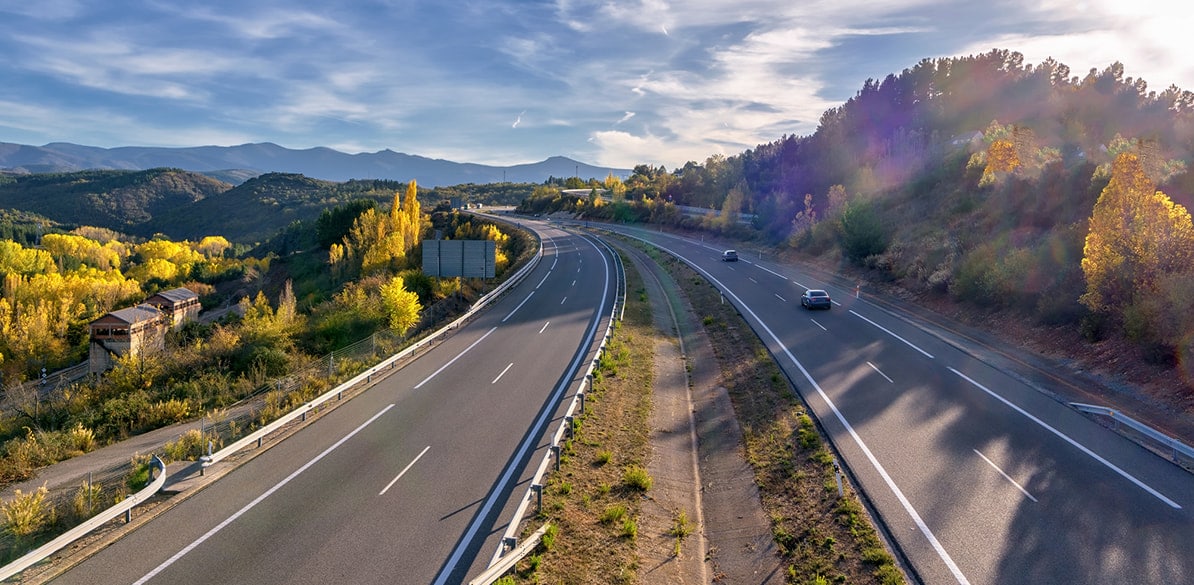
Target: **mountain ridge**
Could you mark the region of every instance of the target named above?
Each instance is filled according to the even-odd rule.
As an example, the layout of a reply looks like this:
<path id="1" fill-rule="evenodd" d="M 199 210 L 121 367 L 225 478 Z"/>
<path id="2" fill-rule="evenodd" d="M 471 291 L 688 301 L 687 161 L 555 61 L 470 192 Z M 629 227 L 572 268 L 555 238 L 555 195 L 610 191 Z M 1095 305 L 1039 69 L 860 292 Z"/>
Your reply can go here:
<path id="1" fill-rule="evenodd" d="M 551 177 L 580 176 L 602 178 L 610 174 L 624 178 L 630 175 L 630 170 L 586 164 L 564 156 L 552 156 L 542 161 L 505 166 L 464 163 L 383 149 L 376 152 L 346 153 L 322 146 L 305 149 L 290 149 L 271 142 L 249 143 L 233 146 L 157 147 L 126 146 L 109 148 L 80 145 L 67 142 L 54 142 L 39 146 L 0 142 L 0 170 L 18 173 L 55 173 L 88 170 L 146 170 L 156 168 L 173 168 L 207 174 L 222 173 L 221 178 L 229 176 L 254 176 L 269 173 L 295 173 L 318 179 L 341 182 L 354 179 L 417 180 L 421 186 L 432 187 L 472 183 L 541 183 Z"/>

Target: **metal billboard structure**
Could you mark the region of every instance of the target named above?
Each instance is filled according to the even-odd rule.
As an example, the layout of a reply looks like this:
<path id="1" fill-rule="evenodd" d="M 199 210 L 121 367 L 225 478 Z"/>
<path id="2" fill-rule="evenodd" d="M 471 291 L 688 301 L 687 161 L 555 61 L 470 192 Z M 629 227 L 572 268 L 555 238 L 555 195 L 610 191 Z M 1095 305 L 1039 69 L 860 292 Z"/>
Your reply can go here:
<path id="1" fill-rule="evenodd" d="M 493 240 L 424 240 L 422 243 L 423 271 L 426 276 L 441 277 L 495 278 L 496 244 Z"/>

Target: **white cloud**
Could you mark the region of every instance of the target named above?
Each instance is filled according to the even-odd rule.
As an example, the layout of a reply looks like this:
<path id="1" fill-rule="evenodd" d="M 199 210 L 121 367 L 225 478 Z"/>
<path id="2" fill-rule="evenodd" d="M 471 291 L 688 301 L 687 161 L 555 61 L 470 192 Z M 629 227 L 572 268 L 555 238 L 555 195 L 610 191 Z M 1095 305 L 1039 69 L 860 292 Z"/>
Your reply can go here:
<path id="1" fill-rule="evenodd" d="M 614 125 L 619 125 L 623 123 L 628 121 L 636 115 L 636 112 L 627 111 Z"/>

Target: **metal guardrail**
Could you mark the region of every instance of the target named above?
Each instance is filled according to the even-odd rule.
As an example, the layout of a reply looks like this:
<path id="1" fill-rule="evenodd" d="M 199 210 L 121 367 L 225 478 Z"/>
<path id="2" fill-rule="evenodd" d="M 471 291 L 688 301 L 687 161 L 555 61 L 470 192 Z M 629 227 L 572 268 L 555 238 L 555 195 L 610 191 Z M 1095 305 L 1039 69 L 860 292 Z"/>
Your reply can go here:
<path id="1" fill-rule="evenodd" d="M 1152 441 L 1158 446 L 1168 450 L 1173 462 L 1180 465 L 1182 456 L 1194 463 L 1194 448 L 1147 425 L 1111 408 L 1081 403 L 1071 402 L 1071 406 L 1082 412 L 1108 417 L 1113 421 L 1113 425 L 1117 426 L 1121 424 L 1128 427 L 1142 436 Z"/>
<path id="2" fill-rule="evenodd" d="M 475 303 L 465 314 L 400 352 L 393 355 L 365 371 L 270 423 L 223 448 L 219 451 L 202 457 L 202 466 L 206 468 L 255 443 L 259 446 L 261 441 L 270 434 L 296 419 L 305 419 L 306 415 L 334 398 L 339 400 L 345 392 L 363 381 L 371 382 L 373 376 L 379 374 L 382 370 L 393 369 L 396 363 L 436 339 L 443 334 L 457 327 L 489 303 L 525 278 L 538 264 L 542 256 L 542 242 L 540 248 L 531 261 L 496 289 L 485 295 Z"/>
<path id="3" fill-rule="evenodd" d="M 305 417 L 307 413 L 333 398 L 339 399 L 344 392 L 362 381 L 371 381 L 372 377 L 384 369 L 392 369 L 395 363 L 449 331 L 457 327 L 495 299 L 523 280 L 539 263 L 543 255 L 542 241 L 538 250 L 529 262 L 497 288 L 479 299 L 465 314 L 391 357 L 253 433 L 240 439 L 217 452 L 201 458 L 203 467 L 209 466 L 254 443 L 259 443 L 267 435 L 297 418 Z M 35 564 L 101 525 L 122 514 L 126 514 L 135 506 L 159 491 L 165 482 L 165 465 L 156 455 L 152 463 L 161 470 L 159 476 L 147 487 L 72 529 L 43 546 L 28 553 L 19 559 L 0 568 L 0 581 L 7 579 Z M 88 365 L 84 363 L 67 370 Z"/>
<path id="4" fill-rule="evenodd" d="M 617 277 L 616 287 L 617 295 L 606 329 L 597 348 L 596 356 L 590 362 L 560 425 L 552 436 L 550 447 L 540 463 L 523 498 L 518 506 L 497 550 L 488 567 L 481 575 L 470 581 L 470 585 L 490 585 L 533 550 L 546 530 L 547 524 L 519 544 L 516 536 L 531 501 L 537 501 L 541 504 L 542 493 L 544 488 L 543 479 L 553 458 L 558 465 L 560 457 L 560 443 L 566 433 L 572 438 L 574 414 L 578 406 L 584 413 L 586 385 L 591 389 L 594 371 L 599 365 L 612 334 L 614 324 L 623 318 L 627 291 L 624 269 L 620 256 L 605 241 L 597 240 L 613 255 Z M 497 567 L 506 567 L 500 571 Z"/>
<path id="5" fill-rule="evenodd" d="M 511 551 L 489 567 L 478 576 L 469 582 L 469 585 L 490 585 L 507 572 L 513 569 L 516 563 L 532 551 L 538 544 L 551 524 L 545 524 L 537 530 Z"/>
<path id="6" fill-rule="evenodd" d="M 115 505 L 99 513 L 65 533 L 7 565 L 0 567 L 0 581 L 8 579 L 58 551 L 100 526 L 122 515 L 126 515 L 126 522 L 132 508 L 147 500 L 159 491 L 166 482 L 165 465 L 160 458 L 154 456 L 151 467 L 156 467 L 159 471 L 158 477 L 146 487 Z"/>

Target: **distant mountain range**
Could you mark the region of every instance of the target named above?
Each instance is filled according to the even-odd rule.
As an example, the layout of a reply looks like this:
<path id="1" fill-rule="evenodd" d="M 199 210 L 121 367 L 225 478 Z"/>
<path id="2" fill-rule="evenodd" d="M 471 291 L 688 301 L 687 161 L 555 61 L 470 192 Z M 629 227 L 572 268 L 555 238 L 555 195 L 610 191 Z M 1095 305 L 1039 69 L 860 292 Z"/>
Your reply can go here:
<path id="1" fill-rule="evenodd" d="M 64 143 L 50 143 L 42 147 L 0 142 L 0 170 L 19 173 L 42 173 L 69 172 L 92 169 L 119 170 L 141 170 L 166 167 L 202 173 L 236 185 L 254 176 L 272 172 L 293 173 L 330 181 L 346 181 L 352 179 L 416 180 L 420 186 L 431 187 L 475 183 L 540 183 L 551 177 L 603 178 L 610 174 L 624 178 L 630 175 L 630 170 L 594 166 L 560 156 L 552 157 L 540 162 L 509 166 L 493 166 L 436 159 L 384 150 L 372 153 L 349 154 L 323 147 L 299 150 L 290 149 L 271 143 L 255 143 L 229 147 L 211 146 L 180 148 L 140 147 L 103 148 Z"/>

